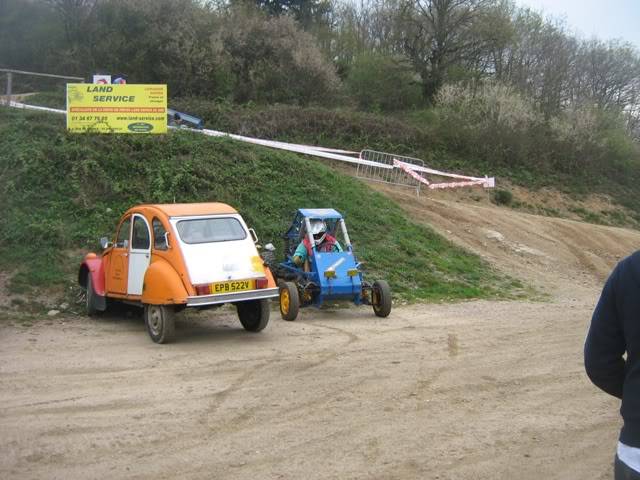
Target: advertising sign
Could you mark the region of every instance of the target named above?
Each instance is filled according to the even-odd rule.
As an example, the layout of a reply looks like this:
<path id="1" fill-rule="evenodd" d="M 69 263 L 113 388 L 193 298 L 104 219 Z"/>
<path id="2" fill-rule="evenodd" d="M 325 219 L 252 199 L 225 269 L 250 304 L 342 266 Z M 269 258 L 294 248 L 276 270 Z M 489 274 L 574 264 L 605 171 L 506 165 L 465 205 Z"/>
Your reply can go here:
<path id="1" fill-rule="evenodd" d="M 111 76 L 109 75 L 96 74 L 94 75 L 93 76 L 93 83 L 96 84 L 111 84 Z"/>
<path id="2" fill-rule="evenodd" d="M 123 75 L 113 75 L 112 78 L 112 83 L 115 84 L 126 84 L 127 82 L 126 77 Z"/>
<path id="3" fill-rule="evenodd" d="M 92 83 L 97 84 L 126 84 L 127 82 L 126 76 L 121 74 L 110 75 L 106 74 L 94 74 Z"/>
<path id="4" fill-rule="evenodd" d="M 67 128 L 70 132 L 125 133 L 151 133 L 158 134 L 167 132 L 167 85 L 113 84 L 102 85 L 96 84 L 67 84 Z"/>

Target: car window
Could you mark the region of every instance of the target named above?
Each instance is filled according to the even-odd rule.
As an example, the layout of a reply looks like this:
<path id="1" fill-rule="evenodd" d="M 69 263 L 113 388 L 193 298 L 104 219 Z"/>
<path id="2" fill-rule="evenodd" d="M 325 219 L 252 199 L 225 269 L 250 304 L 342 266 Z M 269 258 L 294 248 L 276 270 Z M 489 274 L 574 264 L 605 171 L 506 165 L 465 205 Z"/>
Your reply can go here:
<path id="1" fill-rule="evenodd" d="M 127 217 L 122 223 L 118 231 L 115 247 L 120 248 L 127 248 L 128 244 L 130 229 L 131 218 Z"/>
<path id="2" fill-rule="evenodd" d="M 132 249 L 143 249 L 145 250 L 150 248 L 150 233 L 146 223 L 142 217 L 136 216 L 134 219 L 132 241 Z"/>
<path id="3" fill-rule="evenodd" d="M 161 221 L 157 218 L 153 218 L 152 223 L 153 232 L 154 240 L 154 249 L 159 250 L 167 250 L 168 247 L 165 236 L 166 230 L 164 226 Z"/>
<path id="4" fill-rule="evenodd" d="M 177 227 L 178 233 L 183 242 L 191 244 L 219 242 L 223 241 L 242 240 L 246 238 L 247 234 L 239 221 L 236 218 L 228 217 L 226 218 L 217 218 L 182 220 L 177 223 Z"/>

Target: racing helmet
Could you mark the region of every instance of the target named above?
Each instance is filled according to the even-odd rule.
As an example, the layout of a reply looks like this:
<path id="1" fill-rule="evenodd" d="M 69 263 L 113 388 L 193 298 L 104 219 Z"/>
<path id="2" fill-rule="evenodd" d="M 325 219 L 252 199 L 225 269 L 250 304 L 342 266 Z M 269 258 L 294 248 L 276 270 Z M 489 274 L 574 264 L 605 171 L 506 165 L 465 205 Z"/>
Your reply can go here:
<path id="1" fill-rule="evenodd" d="M 325 239 L 327 230 L 327 226 L 324 220 L 316 219 L 311 219 L 310 222 L 310 229 L 316 245 L 320 245 Z"/>

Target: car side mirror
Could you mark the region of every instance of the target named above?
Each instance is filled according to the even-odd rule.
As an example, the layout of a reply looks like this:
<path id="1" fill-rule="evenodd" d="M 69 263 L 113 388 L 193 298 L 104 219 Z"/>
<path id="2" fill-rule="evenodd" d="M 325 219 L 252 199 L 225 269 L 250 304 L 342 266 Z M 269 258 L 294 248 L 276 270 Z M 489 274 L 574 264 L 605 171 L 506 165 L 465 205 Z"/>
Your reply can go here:
<path id="1" fill-rule="evenodd" d="M 254 244 L 257 244 L 258 242 L 258 238 L 256 233 L 254 229 L 252 228 L 248 228 L 249 232 L 253 240 Z"/>
<path id="2" fill-rule="evenodd" d="M 100 239 L 100 245 L 103 250 L 104 250 L 112 246 L 113 244 L 111 243 L 107 237 L 103 237 L 101 238 Z"/>

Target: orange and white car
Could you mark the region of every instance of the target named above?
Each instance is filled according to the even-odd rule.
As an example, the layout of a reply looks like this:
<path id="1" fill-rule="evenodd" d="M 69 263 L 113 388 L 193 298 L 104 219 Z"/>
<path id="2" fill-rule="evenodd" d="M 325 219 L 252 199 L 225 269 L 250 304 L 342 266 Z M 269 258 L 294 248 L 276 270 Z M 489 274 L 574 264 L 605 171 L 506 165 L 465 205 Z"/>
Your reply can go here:
<path id="1" fill-rule="evenodd" d="M 264 264 L 256 248 L 257 238 L 255 232 L 247 226 L 237 211 L 228 205 L 220 203 L 195 203 L 191 204 L 171 204 L 139 205 L 128 210 L 121 218 L 113 241 L 101 238 L 102 254 L 88 253 L 80 266 L 78 281 L 86 291 L 86 308 L 89 315 L 106 310 L 108 302 L 114 300 L 144 306 L 145 325 L 153 342 L 164 343 L 173 337 L 175 312 L 187 307 L 204 308 L 232 302 L 236 307 L 241 324 L 248 331 L 256 332 L 264 329 L 269 320 L 269 298 L 277 297 L 279 292 L 271 272 Z"/>

